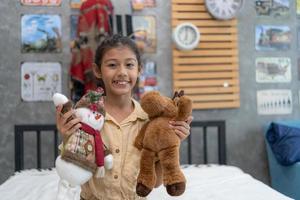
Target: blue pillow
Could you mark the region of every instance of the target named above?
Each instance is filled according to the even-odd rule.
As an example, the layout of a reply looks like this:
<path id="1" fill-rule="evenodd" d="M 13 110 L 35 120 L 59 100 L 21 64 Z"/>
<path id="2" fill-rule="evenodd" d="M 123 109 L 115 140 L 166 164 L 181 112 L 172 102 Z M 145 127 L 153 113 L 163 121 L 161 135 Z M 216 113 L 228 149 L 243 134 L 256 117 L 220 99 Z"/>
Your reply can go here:
<path id="1" fill-rule="evenodd" d="M 296 162 L 300 161 L 300 129 L 298 128 L 289 126 L 282 124 L 272 122 L 269 127 L 266 134 L 266 138 L 273 152 L 275 157 L 280 164 L 285 165 L 291 165 L 295 163 Z"/>

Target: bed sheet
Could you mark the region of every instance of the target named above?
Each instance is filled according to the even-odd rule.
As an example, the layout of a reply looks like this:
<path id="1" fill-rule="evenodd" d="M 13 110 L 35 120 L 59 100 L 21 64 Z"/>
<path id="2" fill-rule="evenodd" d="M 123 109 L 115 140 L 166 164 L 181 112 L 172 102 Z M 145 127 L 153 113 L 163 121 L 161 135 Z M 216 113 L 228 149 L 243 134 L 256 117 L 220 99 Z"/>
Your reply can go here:
<path id="1" fill-rule="evenodd" d="M 168 195 L 164 187 L 162 186 L 153 190 L 148 197 L 148 200 L 171 200 L 175 199 L 186 200 L 267 200 L 292 200 L 261 182 L 255 179 L 238 168 L 231 166 L 210 165 L 186 166 L 182 166 L 182 168 L 187 180 L 186 192 L 182 196 L 176 197 L 172 197 Z M 1 185 L 0 186 L 0 194 L 1 200 L 10 200 L 14 199 L 23 200 L 51 200 L 55 199 L 59 177 L 54 169 L 50 170 L 26 170 L 17 173 Z M 76 188 L 76 192 L 79 200 L 80 188 Z"/>

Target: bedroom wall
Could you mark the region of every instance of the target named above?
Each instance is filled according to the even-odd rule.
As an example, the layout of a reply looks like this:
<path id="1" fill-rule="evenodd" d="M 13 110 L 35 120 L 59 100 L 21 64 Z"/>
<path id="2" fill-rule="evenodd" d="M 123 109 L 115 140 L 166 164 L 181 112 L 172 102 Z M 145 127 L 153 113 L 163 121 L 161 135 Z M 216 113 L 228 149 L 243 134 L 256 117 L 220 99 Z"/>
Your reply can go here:
<path id="1" fill-rule="evenodd" d="M 62 7 L 41 8 L 21 7 L 18 0 L 2 0 L 0 6 L 0 92 L 1 96 L 0 107 L 1 132 L 0 137 L 0 183 L 4 182 L 14 172 L 14 145 L 13 130 L 14 124 L 24 124 L 55 123 L 55 117 L 52 102 L 41 102 L 35 103 L 21 102 L 20 93 L 20 61 L 61 61 L 63 68 L 63 93 L 68 94 L 67 83 L 67 73 L 70 59 L 69 46 L 69 18 L 71 12 L 67 1 L 63 1 Z M 295 1 L 291 1 L 291 16 L 288 20 L 272 22 L 268 19 L 262 20 L 256 18 L 253 1 L 245 1 L 245 6 L 239 18 L 240 70 L 241 107 L 237 109 L 209 110 L 195 110 L 193 114 L 196 120 L 226 120 L 227 144 L 227 164 L 237 166 L 265 183 L 269 182 L 268 168 L 264 143 L 262 135 L 263 127 L 272 120 L 285 119 L 295 119 L 300 116 L 299 109 L 298 91 L 299 83 L 297 79 L 297 66 L 296 61 L 297 57 L 296 42 L 292 43 L 292 48 L 285 52 L 275 52 L 271 54 L 277 56 L 284 55 L 290 57 L 292 61 L 292 82 L 288 84 L 256 84 L 254 64 L 256 56 L 268 56 L 268 54 L 256 52 L 254 46 L 254 32 L 255 24 L 262 23 L 279 24 L 283 23 L 289 25 L 293 33 L 293 40 L 296 41 L 296 28 L 297 20 L 295 16 Z M 21 13 L 57 13 L 62 16 L 63 30 L 63 52 L 58 54 L 20 54 L 20 18 Z M 171 69 L 171 32 L 170 17 L 171 3 L 167 1 L 157 1 L 157 7 L 134 13 L 143 15 L 148 14 L 155 15 L 157 19 L 157 31 L 158 47 L 156 54 L 144 55 L 157 61 L 160 91 L 166 95 L 171 95 L 172 80 Z M 258 116 L 256 109 L 256 90 L 278 88 L 291 89 L 293 93 L 293 111 L 292 115 L 276 116 Z M 116 11 L 120 13 L 129 12 L 128 6 L 130 0 L 116 1 Z M 35 138 L 31 137 L 27 141 L 25 150 L 32 154 L 25 159 L 30 161 L 29 167 L 34 166 L 33 156 L 35 156 L 35 150 L 28 144 Z M 45 151 L 45 166 L 51 165 L 49 157 Z M 47 139 L 43 144 L 48 145 Z"/>

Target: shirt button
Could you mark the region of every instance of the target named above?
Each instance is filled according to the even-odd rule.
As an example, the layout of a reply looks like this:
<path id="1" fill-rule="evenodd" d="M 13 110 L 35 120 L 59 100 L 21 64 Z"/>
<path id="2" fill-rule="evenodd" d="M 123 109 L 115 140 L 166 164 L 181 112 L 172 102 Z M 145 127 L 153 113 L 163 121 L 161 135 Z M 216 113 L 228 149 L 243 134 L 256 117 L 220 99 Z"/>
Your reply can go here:
<path id="1" fill-rule="evenodd" d="M 115 152 L 118 153 L 121 151 L 118 149 L 116 149 Z"/>
<path id="2" fill-rule="evenodd" d="M 118 175 L 114 175 L 114 179 L 118 179 Z"/>

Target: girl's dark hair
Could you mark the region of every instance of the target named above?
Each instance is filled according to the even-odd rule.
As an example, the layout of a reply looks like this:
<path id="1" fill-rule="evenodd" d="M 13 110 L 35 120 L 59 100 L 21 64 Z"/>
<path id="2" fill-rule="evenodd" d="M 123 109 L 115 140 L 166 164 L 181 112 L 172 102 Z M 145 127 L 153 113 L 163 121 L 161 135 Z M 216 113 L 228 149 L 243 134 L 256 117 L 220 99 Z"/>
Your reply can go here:
<path id="1" fill-rule="evenodd" d="M 106 37 L 103 41 L 98 47 L 95 54 L 95 62 L 99 68 L 100 67 L 101 67 L 102 60 L 105 53 L 109 50 L 116 47 L 125 46 L 132 50 L 136 57 L 139 67 L 141 67 L 141 58 L 140 53 L 134 41 L 128 37 L 120 35 L 121 34 L 117 34 L 110 36 Z"/>

